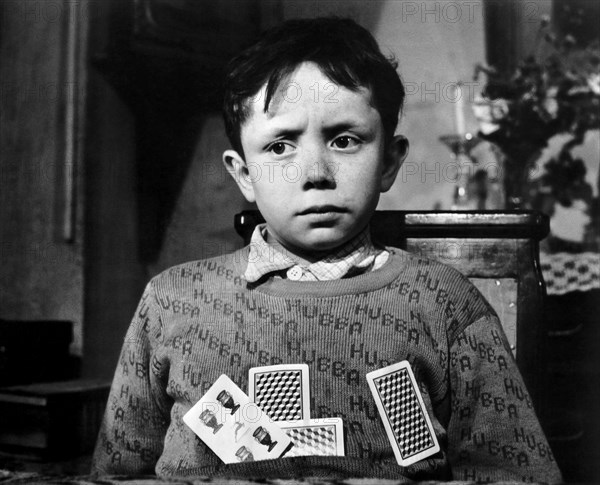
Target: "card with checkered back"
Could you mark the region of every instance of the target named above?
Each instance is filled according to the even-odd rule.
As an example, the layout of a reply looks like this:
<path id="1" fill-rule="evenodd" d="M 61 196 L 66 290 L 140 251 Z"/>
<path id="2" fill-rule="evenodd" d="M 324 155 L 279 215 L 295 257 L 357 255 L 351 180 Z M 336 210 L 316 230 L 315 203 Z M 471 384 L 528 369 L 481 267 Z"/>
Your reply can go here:
<path id="1" fill-rule="evenodd" d="M 440 448 L 429 416 L 410 365 L 409 361 L 403 361 L 387 367 L 368 373 L 366 377 L 395 456 L 399 465 L 406 466 L 413 464 L 438 452 Z"/>
<path id="2" fill-rule="evenodd" d="M 293 421 L 310 419 L 310 413 L 309 409 L 310 403 L 308 364 L 281 364 L 270 366 L 257 367 L 249 369 L 249 397 L 274 421 Z"/>
<path id="3" fill-rule="evenodd" d="M 299 422 L 278 422 L 277 424 L 281 427 L 291 440 L 294 445 L 290 451 L 286 454 L 286 457 L 305 456 L 344 456 L 344 444 L 343 423 L 341 418 L 337 417 L 331 417 L 329 418 L 315 419 Z"/>

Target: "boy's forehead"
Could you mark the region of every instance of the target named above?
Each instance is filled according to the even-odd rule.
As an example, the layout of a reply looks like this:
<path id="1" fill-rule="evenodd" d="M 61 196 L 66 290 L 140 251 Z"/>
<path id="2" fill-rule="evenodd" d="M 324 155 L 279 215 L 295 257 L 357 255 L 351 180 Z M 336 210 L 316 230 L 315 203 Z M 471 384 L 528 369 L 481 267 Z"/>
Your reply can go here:
<path id="1" fill-rule="evenodd" d="M 326 110 L 331 116 L 338 112 L 345 112 L 349 113 L 367 108 L 374 108 L 371 91 L 368 87 L 361 86 L 356 89 L 350 89 L 331 80 L 317 64 L 305 62 L 300 65 L 290 74 L 282 78 L 269 102 L 267 111 L 264 110 L 267 93 L 267 82 L 262 86 L 258 93 L 250 100 L 249 105 L 248 119 L 255 117 L 270 119 L 300 110 Z"/>

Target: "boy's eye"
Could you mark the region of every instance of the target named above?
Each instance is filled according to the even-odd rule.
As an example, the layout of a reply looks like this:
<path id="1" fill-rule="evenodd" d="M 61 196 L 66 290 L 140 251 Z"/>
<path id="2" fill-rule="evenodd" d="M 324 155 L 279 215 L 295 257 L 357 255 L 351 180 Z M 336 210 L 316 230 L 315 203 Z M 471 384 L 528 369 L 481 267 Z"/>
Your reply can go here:
<path id="1" fill-rule="evenodd" d="M 358 146 L 359 142 L 360 141 L 355 138 L 350 136 L 340 136 L 333 141 L 333 145 L 337 148 L 342 149 L 354 148 L 354 147 Z"/>
<path id="2" fill-rule="evenodd" d="M 281 142 L 276 142 L 269 146 L 268 150 L 276 155 L 281 155 L 285 154 L 287 150 L 291 148 L 287 143 Z"/>

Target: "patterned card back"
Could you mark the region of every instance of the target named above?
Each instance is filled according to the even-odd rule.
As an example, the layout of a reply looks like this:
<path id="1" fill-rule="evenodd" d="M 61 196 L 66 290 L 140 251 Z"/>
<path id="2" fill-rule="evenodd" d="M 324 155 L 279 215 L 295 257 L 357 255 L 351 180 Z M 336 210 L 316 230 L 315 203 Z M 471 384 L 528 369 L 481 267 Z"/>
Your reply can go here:
<path id="1" fill-rule="evenodd" d="M 301 423 L 285 422 L 278 423 L 291 440 L 294 445 L 286 454 L 285 457 L 306 456 L 344 456 L 344 452 L 343 423 L 341 418 L 336 417 L 332 418 L 316 419 Z"/>
<path id="2" fill-rule="evenodd" d="M 293 370 L 290 371 L 256 373 L 254 386 L 255 402 L 269 417 L 275 421 L 289 421 L 303 419 L 302 398 L 302 374 L 300 370 Z"/>
<path id="3" fill-rule="evenodd" d="M 294 444 L 292 448 L 286 455 L 286 457 L 315 455 L 320 456 L 334 456 L 336 453 L 336 432 L 334 424 L 326 426 L 309 426 L 286 429 L 284 429 Z"/>
<path id="4" fill-rule="evenodd" d="M 374 381 L 387 412 L 391 427 L 398 443 L 402 456 L 406 459 L 434 446 L 433 439 L 410 378 L 407 369 L 403 369 L 397 372 L 389 374 Z"/>
<path id="5" fill-rule="evenodd" d="M 433 427 L 409 363 L 404 361 L 367 373 L 367 380 L 370 387 L 387 435 L 398 463 L 402 466 L 407 466 L 437 453 L 440 449 Z"/>

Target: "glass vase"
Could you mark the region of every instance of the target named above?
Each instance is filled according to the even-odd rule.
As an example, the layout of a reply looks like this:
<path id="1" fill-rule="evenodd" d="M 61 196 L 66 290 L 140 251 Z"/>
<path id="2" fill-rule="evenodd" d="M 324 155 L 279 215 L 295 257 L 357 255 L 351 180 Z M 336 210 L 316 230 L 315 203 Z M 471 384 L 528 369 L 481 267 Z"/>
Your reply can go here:
<path id="1" fill-rule="evenodd" d="M 527 208 L 527 204 L 529 187 L 529 171 L 527 166 L 506 160 L 505 161 L 504 181 L 505 203 L 506 210 L 523 210 Z"/>

